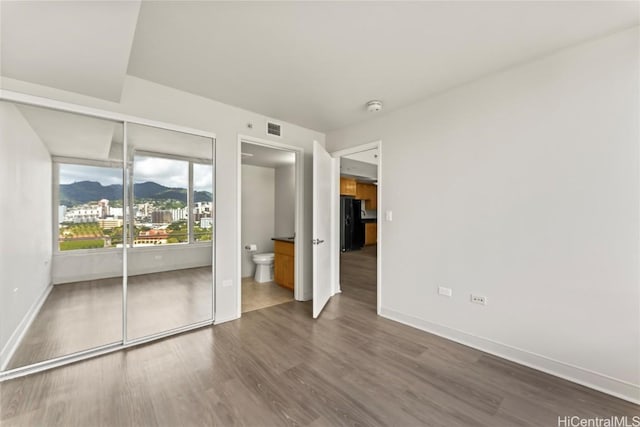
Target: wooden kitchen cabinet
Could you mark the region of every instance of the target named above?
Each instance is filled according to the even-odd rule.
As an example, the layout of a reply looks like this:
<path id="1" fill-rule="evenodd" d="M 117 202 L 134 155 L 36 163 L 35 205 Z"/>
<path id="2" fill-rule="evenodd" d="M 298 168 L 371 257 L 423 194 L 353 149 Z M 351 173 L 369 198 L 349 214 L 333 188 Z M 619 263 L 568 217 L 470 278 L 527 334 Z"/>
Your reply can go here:
<path id="1" fill-rule="evenodd" d="M 368 187 L 367 191 L 369 198 L 367 199 L 366 208 L 368 210 L 373 210 L 377 209 L 377 186 L 372 184 L 368 184 Z"/>
<path id="2" fill-rule="evenodd" d="M 294 289 L 295 269 L 294 243 L 276 240 L 274 242 L 274 281 L 279 285 L 292 290 Z"/>
<path id="3" fill-rule="evenodd" d="M 361 183 L 357 183 L 356 194 L 356 199 L 365 200 L 365 206 L 367 210 L 373 210 L 377 209 L 377 186 L 373 184 Z"/>
<path id="4" fill-rule="evenodd" d="M 375 222 L 368 222 L 366 223 L 365 224 L 365 245 L 373 245 L 377 244 L 377 223 Z"/>
<path id="5" fill-rule="evenodd" d="M 356 197 L 357 193 L 357 185 L 355 179 L 342 177 L 340 179 L 340 195 L 351 196 Z"/>

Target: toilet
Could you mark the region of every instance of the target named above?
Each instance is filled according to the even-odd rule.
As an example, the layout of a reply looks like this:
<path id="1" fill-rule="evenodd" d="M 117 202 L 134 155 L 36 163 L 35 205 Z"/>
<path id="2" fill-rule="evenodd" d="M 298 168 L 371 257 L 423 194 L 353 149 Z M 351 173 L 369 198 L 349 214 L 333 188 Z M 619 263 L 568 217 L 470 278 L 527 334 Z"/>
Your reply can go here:
<path id="1" fill-rule="evenodd" d="M 252 259 L 256 266 L 256 270 L 254 278 L 255 282 L 261 283 L 273 281 L 273 273 L 274 253 L 259 253 L 253 255 Z"/>

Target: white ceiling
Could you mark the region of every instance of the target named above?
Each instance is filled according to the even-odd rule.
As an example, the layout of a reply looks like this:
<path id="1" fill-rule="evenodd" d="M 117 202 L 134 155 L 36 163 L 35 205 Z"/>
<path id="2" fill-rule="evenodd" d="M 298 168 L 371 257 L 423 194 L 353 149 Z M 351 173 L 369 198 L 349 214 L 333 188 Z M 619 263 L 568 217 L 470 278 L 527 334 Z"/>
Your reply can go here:
<path id="1" fill-rule="evenodd" d="M 31 106 L 15 104 L 21 113 L 46 146 L 51 155 L 84 159 L 121 161 L 123 152 L 123 124 L 121 123 L 70 113 Z M 141 151 L 209 160 L 213 158 L 213 145 L 211 139 L 199 136 L 141 125 L 128 124 L 128 152 Z"/>
<path id="2" fill-rule="evenodd" d="M 117 153 L 112 152 L 112 145 L 121 146 L 123 138 L 123 125 L 119 123 L 70 113 L 23 105 L 16 106 L 42 141 L 46 146 L 51 155 L 57 156 L 101 160 L 116 160 L 118 156 L 121 160 L 121 151 Z"/>
<path id="3" fill-rule="evenodd" d="M 374 165 L 378 165 L 378 148 L 367 150 L 348 155 L 342 157 Z"/>
<path id="4" fill-rule="evenodd" d="M 415 102 L 435 93 L 559 48 L 638 23 L 638 4 L 634 2 L 533 2 L 281 2 L 221 3 L 145 2 L 142 6 L 129 66 L 130 74 L 325 132 L 370 118 L 363 104 L 372 99 L 383 99 L 387 111 Z"/>
<path id="5" fill-rule="evenodd" d="M 119 101 L 126 72 L 140 5 L 139 1 L 116 2 L 112 1 L 65 1 L 57 2 L 35 1 L 1 1 L 0 28 L 1 75 L 113 101 Z"/>
<path id="6" fill-rule="evenodd" d="M 295 154 L 289 151 L 281 150 L 254 144 L 243 142 L 241 147 L 241 151 L 243 154 L 241 162 L 243 164 L 271 168 L 277 168 L 283 166 L 293 165 L 295 162 Z M 250 156 L 244 155 L 245 154 L 250 154 Z"/>
<path id="7" fill-rule="evenodd" d="M 138 14 L 139 2 L 2 2 L 2 75 L 112 100 L 117 99 L 126 73 L 317 130 L 328 131 L 372 118 L 363 108 L 366 101 L 380 98 L 386 105 L 381 115 L 473 79 L 580 42 L 639 24 L 639 2 L 547 2 L 539 1 L 485 2 L 481 1 L 461 2 L 143 2 Z"/>
<path id="8" fill-rule="evenodd" d="M 137 124 L 128 124 L 127 133 L 128 150 L 143 151 L 160 154 L 164 154 L 195 158 L 203 160 L 212 160 L 214 148 L 212 139 L 205 137 L 189 134 Z"/>

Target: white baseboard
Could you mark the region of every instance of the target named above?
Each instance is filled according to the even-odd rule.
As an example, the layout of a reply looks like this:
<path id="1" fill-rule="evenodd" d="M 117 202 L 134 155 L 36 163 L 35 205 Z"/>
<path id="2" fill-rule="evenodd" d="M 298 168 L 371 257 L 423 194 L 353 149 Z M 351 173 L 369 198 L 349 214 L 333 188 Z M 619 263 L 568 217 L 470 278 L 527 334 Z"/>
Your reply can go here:
<path id="1" fill-rule="evenodd" d="M 16 328 L 0 353 L 0 371 L 4 371 L 14 354 L 39 311 L 53 288 L 52 283 L 49 283 L 45 288 L 39 298 L 33 303 Z"/>
<path id="2" fill-rule="evenodd" d="M 99 274 L 92 273 L 82 274 L 72 276 L 58 277 L 54 277 L 53 284 L 54 286 L 80 282 L 97 280 L 117 278 L 122 278 L 122 270 L 115 272 Z"/>
<path id="3" fill-rule="evenodd" d="M 631 402 L 640 405 L 640 385 L 635 384 L 541 355 L 471 334 L 455 329 L 391 310 L 386 308 L 381 308 L 380 312 L 381 316 L 474 348 L 517 363 L 564 379 Z"/>

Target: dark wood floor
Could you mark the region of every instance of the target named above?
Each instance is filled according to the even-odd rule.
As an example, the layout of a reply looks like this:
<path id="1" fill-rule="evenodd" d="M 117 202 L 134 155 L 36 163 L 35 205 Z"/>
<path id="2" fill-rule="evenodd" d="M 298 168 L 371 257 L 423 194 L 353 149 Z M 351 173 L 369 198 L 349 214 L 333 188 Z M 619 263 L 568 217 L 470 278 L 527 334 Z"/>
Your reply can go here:
<path id="1" fill-rule="evenodd" d="M 319 320 L 312 320 L 310 303 L 292 302 L 246 313 L 239 320 L 177 336 L 165 340 L 1 384 L 0 422 L 4 426 L 35 426 L 46 425 L 77 426 L 213 426 L 247 425 L 252 426 L 421 426 L 558 426 L 557 416 L 572 415 L 586 417 L 640 414 L 638 406 L 385 319 L 375 315 L 375 283 L 362 262 L 376 261 L 364 251 L 343 255 L 343 293 L 331 299 Z"/>
<path id="2" fill-rule="evenodd" d="M 366 305 L 375 310 L 377 303 L 376 274 L 377 246 L 376 245 L 366 246 L 359 250 L 342 253 L 340 257 L 340 283 L 342 292 L 346 292 L 348 296 Z"/>

